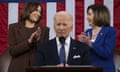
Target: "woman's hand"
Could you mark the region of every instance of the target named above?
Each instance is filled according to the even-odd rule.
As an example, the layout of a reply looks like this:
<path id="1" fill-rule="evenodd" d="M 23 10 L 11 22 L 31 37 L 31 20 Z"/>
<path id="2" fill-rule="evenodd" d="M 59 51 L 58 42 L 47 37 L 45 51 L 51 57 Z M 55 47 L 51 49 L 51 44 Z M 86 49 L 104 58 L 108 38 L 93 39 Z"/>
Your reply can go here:
<path id="1" fill-rule="evenodd" d="M 40 40 L 41 30 L 39 26 L 36 31 L 32 33 L 29 39 L 28 40 L 29 43 L 36 42 L 39 40 Z"/>
<path id="2" fill-rule="evenodd" d="M 86 33 L 83 32 L 79 35 L 77 35 L 79 41 L 85 43 L 87 43 L 87 38 Z"/>
<path id="3" fill-rule="evenodd" d="M 92 47 L 92 43 L 90 39 L 90 34 L 88 32 L 87 36 L 85 32 L 83 32 L 79 35 L 77 35 L 79 41 L 83 43 L 85 43 L 91 47 Z"/>

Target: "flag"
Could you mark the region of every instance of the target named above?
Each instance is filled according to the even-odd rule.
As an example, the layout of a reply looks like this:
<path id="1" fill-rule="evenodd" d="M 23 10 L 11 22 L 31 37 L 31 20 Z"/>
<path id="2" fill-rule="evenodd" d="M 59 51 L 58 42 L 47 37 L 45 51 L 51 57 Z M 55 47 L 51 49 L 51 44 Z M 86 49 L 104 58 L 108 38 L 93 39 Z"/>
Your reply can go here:
<path id="1" fill-rule="evenodd" d="M 75 39 L 76 39 L 76 35 L 79 34 L 89 28 L 89 25 L 86 18 L 87 17 L 86 10 L 89 5 L 94 4 L 103 4 L 107 6 L 110 11 L 111 19 L 111 26 L 114 26 L 116 30 L 117 34 L 117 41 L 116 48 L 119 52 L 120 50 L 120 12 L 119 14 L 120 10 L 120 0 L 33 0 L 38 2 L 42 5 L 43 9 L 43 18 L 41 22 L 43 23 L 41 24 L 48 26 L 50 29 L 50 39 L 55 37 L 55 34 L 53 26 L 53 17 L 57 11 L 65 10 L 66 11 L 72 15 L 73 17 L 73 31 L 71 32 L 71 36 Z M 8 45 L 8 28 L 9 24 L 13 23 L 18 22 L 21 10 L 24 6 L 26 2 L 32 1 L 30 0 L 23 0 L 25 1 L 19 0 L 0 0 L 0 54 L 1 54 L 7 49 Z"/>

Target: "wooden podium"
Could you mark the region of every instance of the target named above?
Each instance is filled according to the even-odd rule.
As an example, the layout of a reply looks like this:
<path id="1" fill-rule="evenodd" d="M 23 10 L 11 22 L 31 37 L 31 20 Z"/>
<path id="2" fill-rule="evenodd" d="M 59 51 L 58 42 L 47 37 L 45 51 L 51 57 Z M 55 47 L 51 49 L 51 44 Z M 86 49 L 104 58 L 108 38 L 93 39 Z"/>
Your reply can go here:
<path id="1" fill-rule="evenodd" d="M 26 72 L 102 72 L 103 71 L 101 67 L 89 66 L 75 66 L 63 67 L 49 66 L 41 66 L 43 67 L 39 66 L 32 66 L 34 67 L 30 67 L 26 68 Z"/>

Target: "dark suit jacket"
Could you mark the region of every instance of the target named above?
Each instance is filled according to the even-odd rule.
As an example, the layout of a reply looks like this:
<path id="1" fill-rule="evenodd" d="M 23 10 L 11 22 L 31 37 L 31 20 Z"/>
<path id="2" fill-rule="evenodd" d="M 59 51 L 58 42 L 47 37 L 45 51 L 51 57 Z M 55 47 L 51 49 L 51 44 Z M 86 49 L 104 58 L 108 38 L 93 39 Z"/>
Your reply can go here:
<path id="1" fill-rule="evenodd" d="M 42 32 L 41 33 L 40 39 L 41 38 L 37 44 L 41 43 L 47 40 L 48 40 L 49 36 L 49 30 L 48 28 L 43 26 L 39 24 L 36 25 L 35 28 L 31 29 L 27 28 L 25 28 L 24 24 L 20 23 L 13 23 L 15 24 L 10 24 L 9 29 L 9 37 L 8 35 L 9 39 L 8 41 L 9 43 L 9 52 L 12 57 L 12 59 L 9 66 L 8 72 L 25 72 L 25 67 L 31 66 L 33 64 L 35 55 L 36 45 L 32 45 L 28 44 L 28 39 L 33 32 L 39 27 L 40 27 Z"/>
<path id="2" fill-rule="evenodd" d="M 91 48 L 91 59 L 92 65 L 99 66 L 103 67 L 103 72 L 115 72 L 115 67 L 113 59 L 114 52 L 116 41 L 116 33 L 114 28 L 112 27 L 106 26 L 108 27 L 102 27 L 102 28 L 99 33 L 94 43 L 92 44 L 93 48 Z M 92 35 L 92 29 L 88 29 L 86 32 L 88 33 L 88 31 L 91 37 Z"/>
<path id="3" fill-rule="evenodd" d="M 57 50 L 57 46 L 56 39 L 53 39 L 44 44 L 39 46 L 38 47 L 36 54 L 35 66 L 48 65 L 55 65 L 60 64 L 59 59 L 59 58 Z M 72 65 L 89 65 L 90 63 L 90 58 L 89 60 L 90 56 L 89 58 L 90 54 L 89 50 L 90 48 L 88 46 L 84 44 L 79 42 L 72 39 L 71 40 L 71 41 L 69 53 L 67 64 Z M 74 56 L 81 56 L 77 58 L 78 57 L 74 58 Z"/>

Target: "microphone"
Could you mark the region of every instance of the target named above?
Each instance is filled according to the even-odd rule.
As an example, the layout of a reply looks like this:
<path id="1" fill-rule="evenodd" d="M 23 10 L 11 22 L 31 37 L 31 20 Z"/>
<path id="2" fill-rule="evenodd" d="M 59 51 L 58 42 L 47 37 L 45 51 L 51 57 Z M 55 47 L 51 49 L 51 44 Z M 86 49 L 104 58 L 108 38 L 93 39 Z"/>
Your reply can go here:
<path id="1" fill-rule="evenodd" d="M 65 38 L 64 37 L 60 37 L 59 40 L 61 44 L 64 44 L 65 42 Z"/>
<path id="2" fill-rule="evenodd" d="M 59 40 L 62 46 L 63 45 L 65 44 L 65 38 L 63 37 L 59 37 Z M 66 58 L 65 47 L 64 48 L 64 62 L 63 63 L 65 68 L 66 61 Z"/>

